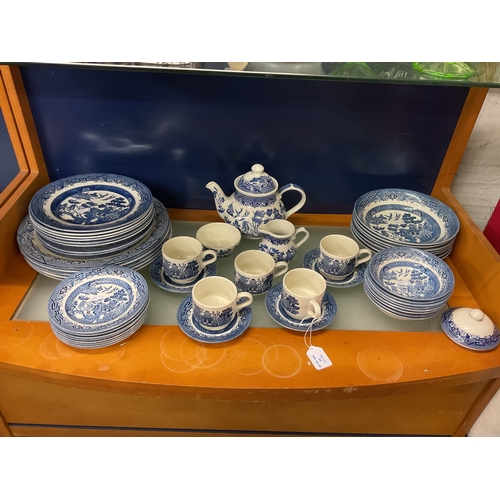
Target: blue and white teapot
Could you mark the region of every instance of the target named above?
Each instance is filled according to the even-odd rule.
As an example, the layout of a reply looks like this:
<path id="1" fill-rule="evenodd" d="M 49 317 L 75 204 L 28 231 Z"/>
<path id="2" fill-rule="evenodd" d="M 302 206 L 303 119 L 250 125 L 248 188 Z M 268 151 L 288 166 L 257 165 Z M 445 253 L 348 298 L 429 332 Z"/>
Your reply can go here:
<path id="1" fill-rule="evenodd" d="M 212 180 L 205 186 L 213 193 L 217 211 L 224 221 L 237 227 L 243 235 L 252 238 L 260 238 L 259 226 L 273 219 L 286 219 L 305 205 L 306 195 L 302 188 L 291 183 L 279 188 L 277 180 L 264 172 L 264 167 L 260 164 L 253 164 L 251 171 L 237 177 L 234 183 L 236 190 L 231 196 L 226 196 L 218 184 Z M 287 211 L 281 200 L 283 193 L 291 190 L 298 191 L 301 195 L 301 199 L 294 207 Z"/>

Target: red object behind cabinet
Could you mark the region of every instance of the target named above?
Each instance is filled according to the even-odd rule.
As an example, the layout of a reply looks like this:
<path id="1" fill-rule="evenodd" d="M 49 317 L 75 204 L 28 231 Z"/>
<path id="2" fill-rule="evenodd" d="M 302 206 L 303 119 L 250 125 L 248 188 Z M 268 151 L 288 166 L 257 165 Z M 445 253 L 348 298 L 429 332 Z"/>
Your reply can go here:
<path id="1" fill-rule="evenodd" d="M 484 230 L 484 234 L 485 236 L 493 246 L 496 250 L 496 251 L 500 253 L 500 203 L 498 203 L 495 209 Z"/>

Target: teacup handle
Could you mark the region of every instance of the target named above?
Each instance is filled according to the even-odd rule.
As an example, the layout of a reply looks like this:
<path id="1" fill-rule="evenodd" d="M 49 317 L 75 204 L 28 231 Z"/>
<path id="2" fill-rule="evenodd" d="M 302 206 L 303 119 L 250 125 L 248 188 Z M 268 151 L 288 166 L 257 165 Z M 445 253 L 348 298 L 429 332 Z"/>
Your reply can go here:
<path id="1" fill-rule="evenodd" d="M 202 261 L 201 265 L 201 269 L 204 269 L 207 265 L 212 263 L 216 261 L 217 259 L 217 253 L 213 250 L 206 250 L 202 252 L 200 257 Z M 206 260 L 203 259 L 207 256 L 211 256 L 213 257 Z"/>
<path id="2" fill-rule="evenodd" d="M 300 227 L 295 231 L 294 238 L 299 234 L 304 232 L 304 236 L 298 243 L 294 241 L 294 245 L 296 249 L 300 247 L 309 237 L 309 233 L 307 229 L 303 227 Z"/>
<path id="3" fill-rule="evenodd" d="M 308 309 L 307 316 L 314 318 L 312 319 L 316 319 L 320 318 L 321 314 L 321 306 L 317 303 L 318 302 L 314 300 L 309 303 L 310 310 L 309 308 L 309 311 Z"/>
<path id="4" fill-rule="evenodd" d="M 274 278 L 279 276 L 287 272 L 288 270 L 288 263 L 283 261 L 280 261 L 275 264 L 274 268 L 274 272 L 273 276 Z"/>
<path id="5" fill-rule="evenodd" d="M 370 260 L 372 256 L 372 251 L 369 249 L 363 248 L 365 249 L 361 249 L 358 253 L 358 257 L 356 261 L 356 266 L 354 267 L 358 267 L 361 264 Z M 359 258 L 362 254 L 367 254 L 365 257 Z"/>
<path id="6" fill-rule="evenodd" d="M 241 292 L 237 294 L 236 299 L 236 308 L 235 310 L 236 312 L 243 308 L 248 306 L 252 303 L 253 299 L 253 296 L 248 292 Z"/>

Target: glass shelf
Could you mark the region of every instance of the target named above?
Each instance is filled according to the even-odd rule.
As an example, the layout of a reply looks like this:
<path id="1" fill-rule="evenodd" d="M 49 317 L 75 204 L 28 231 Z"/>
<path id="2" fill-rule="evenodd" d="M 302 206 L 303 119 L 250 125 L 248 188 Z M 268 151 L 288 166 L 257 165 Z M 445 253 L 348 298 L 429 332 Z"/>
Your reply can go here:
<path id="1" fill-rule="evenodd" d="M 332 323 L 325 328 L 332 330 L 346 330 L 436 332 L 441 332 L 440 321 L 441 314 L 447 307 L 431 319 L 421 321 L 413 320 L 407 321 L 394 319 L 384 314 L 369 300 L 361 284 L 354 287 L 342 289 L 329 287 L 328 290 L 335 299 L 338 312 Z M 150 302 L 146 324 L 151 325 L 177 325 L 176 312 L 186 295 L 166 291 L 158 287 L 150 278 L 149 266 L 139 271 L 147 279 L 150 295 Z M 17 311 L 13 319 L 31 321 L 48 321 L 47 305 L 50 295 L 58 282 L 42 275 L 38 275 Z M 295 258 L 290 264 L 289 269 L 302 267 L 303 258 L 308 251 L 319 246 L 320 239 L 327 234 L 345 234 L 352 237 L 349 227 L 308 226 L 309 238 L 297 251 Z M 216 261 L 217 274 L 233 280 L 233 267 L 234 257 L 240 252 L 250 249 L 257 249 L 259 241 L 243 238 L 233 255 Z M 253 312 L 251 326 L 259 328 L 268 328 L 279 327 L 269 315 L 265 307 L 265 296 L 256 296 L 251 307 Z M 194 237 L 198 228 L 204 224 L 198 222 L 172 221 L 173 236 L 187 235 Z M 282 281 L 282 275 L 274 280 L 274 285 Z"/>
<path id="2" fill-rule="evenodd" d="M 312 79 L 380 83 L 388 83 L 469 87 L 474 86 L 500 88 L 500 62 L 437 63 L 403 62 L 306 62 L 302 63 L 290 62 L 250 62 L 246 63 L 218 62 L 186 62 L 182 63 L 168 62 L 76 62 L 74 63 L 49 63 L 58 66 L 74 66 L 82 68 L 105 69 L 128 71 L 160 71 L 235 76 Z M 28 64 L 50 64 L 48 63 L 17 63 L 21 65 Z"/>

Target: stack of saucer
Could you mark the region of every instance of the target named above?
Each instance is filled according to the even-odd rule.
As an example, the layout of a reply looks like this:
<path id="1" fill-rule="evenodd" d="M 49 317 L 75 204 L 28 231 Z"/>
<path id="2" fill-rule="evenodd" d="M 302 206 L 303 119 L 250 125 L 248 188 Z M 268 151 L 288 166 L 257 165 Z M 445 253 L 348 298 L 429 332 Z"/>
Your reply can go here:
<path id="1" fill-rule="evenodd" d="M 445 262 L 431 253 L 422 250 L 403 247 L 394 247 L 376 253 L 368 263 L 363 285 L 367 295 L 374 304 L 386 314 L 397 319 L 410 320 L 421 320 L 428 319 L 439 313 L 450 297 L 453 291 L 455 282 L 453 273 Z"/>
<path id="2" fill-rule="evenodd" d="M 418 192 L 402 189 L 392 188 L 371 191 L 361 196 L 355 203 L 351 223 L 351 230 L 353 235 L 360 243 L 374 251 L 378 251 L 395 246 L 402 246 L 416 248 L 429 252 L 441 258 L 445 258 L 451 253 L 454 241 L 458 233 L 460 225 L 458 217 L 452 209 L 435 198 Z"/>
<path id="3" fill-rule="evenodd" d="M 19 226 L 17 237 L 21 252 L 29 264 L 38 272 L 52 278 L 62 279 L 85 268 L 112 264 L 139 269 L 151 263 L 158 254 L 164 241 L 170 237 L 172 231 L 170 219 L 164 206 L 152 196 L 148 188 L 136 180 L 114 174 L 85 174 L 66 178 L 49 184 L 38 191 L 30 202 L 28 214 Z"/>
<path id="4" fill-rule="evenodd" d="M 56 337 L 67 345 L 78 348 L 96 348 L 110 346 L 125 340 L 138 330 L 145 321 L 149 303 L 149 293 L 146 281 L 140 274 L 128 268 L 117 266 L 106 266 L 80 272 L 61 281 L 51 294 L 48 305 L 49 322 Z"/>

